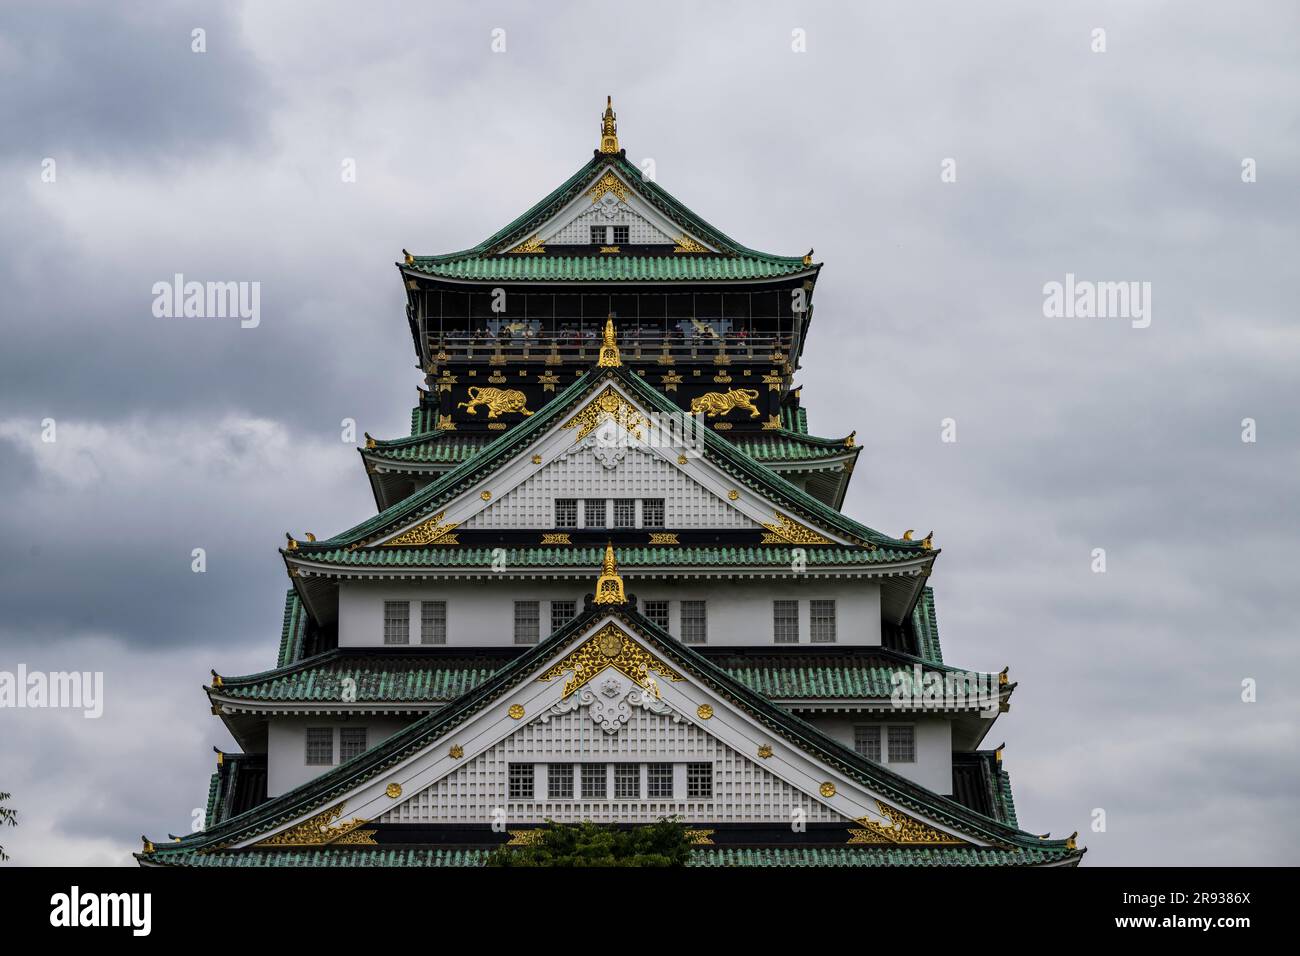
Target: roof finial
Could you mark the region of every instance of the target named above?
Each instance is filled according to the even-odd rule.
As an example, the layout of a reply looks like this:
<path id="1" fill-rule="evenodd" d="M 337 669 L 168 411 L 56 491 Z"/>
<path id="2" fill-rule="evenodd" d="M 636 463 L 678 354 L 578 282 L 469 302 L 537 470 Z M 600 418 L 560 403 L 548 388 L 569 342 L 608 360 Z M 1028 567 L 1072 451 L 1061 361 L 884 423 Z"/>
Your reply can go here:
<path id="1" fill-rule="evenodd" d="M 620 149 L 616 133 L 616 115 L 612 108 L 612 96 L 607 96 L 607 106 L 602 118 L 602 131 L 599 152 L 609 154 L 618 153 Z"/>
<path id="2" fill-rule="evenodd" d="M 602 566 L 602 572 L 597 581 L 593 601 L 597 604 L 622 604 L 626 603 L 623 580 L 617 572 L 615 555 L 612 542 L 608 541 Z"/>
<path id="3" fill-rule="evenodd" d="M 603 342 L 599 352 L 597 367 L 618 367 L 622 365 L 620 352 L 617 343 L 612 313 L 609 313 L 603 334 Z"/>

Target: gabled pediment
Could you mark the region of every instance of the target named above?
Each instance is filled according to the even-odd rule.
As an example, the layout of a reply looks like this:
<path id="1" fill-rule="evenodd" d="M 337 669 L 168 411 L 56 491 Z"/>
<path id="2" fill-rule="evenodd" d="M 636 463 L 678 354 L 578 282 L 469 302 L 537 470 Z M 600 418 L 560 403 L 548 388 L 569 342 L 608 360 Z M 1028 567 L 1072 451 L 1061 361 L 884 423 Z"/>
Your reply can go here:
<path id="1" fill-rule="evenodd" d="M 619 243 L 635 246 L 672 246 L 684 252 L 718 252 L 717 248 L 702 241 L 692 234 L 692 226 L 661 211 L 644 198 L 637 184 L 640 177 L 629 175 L 627 169 L 613 162 L 599 166 L 589 177 L 584 187 L 570 200 L 534 229 L 528 239 L 505 251 L 524 253 L 555 246 L 607 246 Z M 610 227 L 626 229 L 626 237 L 619 239 Z"/>
<path id="2" fill-rule="evenodd" d="M 773 542 L 814 544 L 851 543 L 830 529 L 813 528 L 787 514 L 777 500 L 739 482 L 704 453 L 705 428 L 689 416 L 651 406 L 621 379 L 609 378 L 590 391 L 583 400 L 553 419 L 547 429 L 519 448 L 511 457 L 488 469 L 430 517 L 423 517 L 395 529 L 375 543 L 385 547 L 453 542 L 458 530 L 521 529 L 557 530 L 555 500 L 663 499 L 665 508 L 663 532 L 693 529 L 764 529 Z M 587 526 L 600 528 L 620 526 L 613 515 L 605 514 L 599 523 L 584 521 Z"/>
<path id="3" fill-rule="evenodd" d="M 229 850 L 401 843 L 418 826 L 480 824 L 499 816 L 504 826 L 538 824 L 544 816 L 593 817 L 635 822 L 644 814 L 678 815 L 687 820 L 822 827 L 847 844 L 884 846 L 1025 849 L 1066 857 L 1077 852 L 1067 841 L 1043 841 L 930 792 L 847 749 L 739 683 L 624 604 L 591 604 L 577 619 L 503 667 L 480 686 L 360 755 L 302 786 L 203 832 L 154 851 L 159 855 Z M 510 765 L 531 765 L 593 763 L 611 766 L 629 761 L 696 766 L 695 780 L 711 779 L 710 787 L 652 798 L 642 789 L 635 799 L 612 791 L 603 802 L 562 795 L 511 799 Z"/>

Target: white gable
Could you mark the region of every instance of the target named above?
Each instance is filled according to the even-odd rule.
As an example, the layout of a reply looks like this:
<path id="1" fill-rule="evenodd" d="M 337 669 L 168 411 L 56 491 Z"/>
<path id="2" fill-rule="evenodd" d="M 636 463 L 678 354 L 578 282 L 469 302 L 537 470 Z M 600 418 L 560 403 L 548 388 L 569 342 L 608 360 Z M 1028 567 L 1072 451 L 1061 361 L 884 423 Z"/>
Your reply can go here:
<path id="1" fill-rule="evenodd" d="M 605 733 L 591 715 L 594 702 L 558 715 L 544 714 L 380 818 L 383 823 L 479 823 L 492 819 L 494 810 L 503 807 L 510 823 L 540 823 L 546 820 L 651 823 L 665 816 L 679 815 L 685 820 L 734 821 L 787 823 L 796 809 L 810 822 L 842 822 L 845 818 L 766 771 L 758 760 L 740 754 L 715 737 L 664 706 L 665 714 L 634 705 L 625 726 L 616 733 Z M 578 763 L 607 768 L 616 763 L 706 763 L 713 769 L 712 798 L 618 799 L 612 780 L 606 779 L 608 799 L 582 799 L 579 770 L 573 799 L 557 799 L 545 793 L 547 773 L 538 773 L 537 800 L 510 801 L 507 769 L 512 762 L 539 765 Z M 594 695 L 600 702 L 605 698 L 598 690 Z"/>
<path id="2" fill-rule="evenodd" d="M 426 741 L 420 749 L 335 798 L 324 812 L 316 807 L 282 823 L 279 836 L 252 835 L 238 845 L 283 841 L 285 831 L 311 829 L 311 843 L 320 844 L 320 832 L 369 839 L 361 828 L 369 822 L 485 822 L 504 809 L 507 823 L 580 818 L 641 821 L 673 813 L 704 820 L 789 821 L 800 810 L 808 821 L 854 820 L 871 842 L 895 842 L 893 834 L 920 834 L 907 842 L 943 843 L 980 842 L 933 821 L 902 813 L 873 788 L 798 747 L 675 664 L 613 614 L 600 619 L 490 699 L 472 716 Z M 713 795 L 707 802 L 674 783 L 673 797 L 652 798 L 643 784 L 637 800 L 620 800 L 612 789 L 600 807 L 578 797 L 553 801 L 543 786 L 530 801 L 509 799 L 509 767 L 512 762 L 533 764 L 533 780 L 547 780 L 544 764 L 600 763 L 610 767 L 635 761 L 639 765 L 672 763 L 675 773 L 685 773 L 687 763 L 708 763 Z"/>
<path id="3" fill-rule="evenodd" d="M 561 455 L 464 523 L 466 529 L 554 528 L 554 502 L 556 498 L 608 499 L 615 498 L 662 498 L 665 502 L 665 528 L 670 529 L 697 528 L 757 528 L 758 523 L 735 508 L 728 500 L 703 486 L 689 471 L 642 447 L 617 448 L 617 454 L 605 454 L 595 433 L 577 447 Z"/>
<path id="4" fill-rule="evenodd" d="M 632 244 L 679 244 L 684 236 L 702 248 L 711 251 L 718 251 L 642 199 L 624 174 L 609 167 L 602 167 L 582 192 L 536 231 L 535 237 L 546 245 L 591 244 L 590 226 L 624 226 L 629 228 L 628 242 Z"/>

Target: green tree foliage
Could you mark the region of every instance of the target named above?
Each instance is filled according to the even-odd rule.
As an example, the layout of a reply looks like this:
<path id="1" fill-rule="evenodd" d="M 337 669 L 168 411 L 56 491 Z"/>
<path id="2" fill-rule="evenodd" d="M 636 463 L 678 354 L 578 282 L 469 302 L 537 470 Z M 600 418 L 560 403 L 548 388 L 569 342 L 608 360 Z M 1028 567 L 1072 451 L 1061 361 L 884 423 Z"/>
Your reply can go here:
<path id="1" fill-rule="evenodd" d="M 587 822 L 575 825 L 561 825 L 548 820 L 537 843 L 526 846 L 502 846 L 493 851 L 484 861 L 487 866 L 516 867 L 552 866 L 557 867 L 621 867 L 628 866 L 671 867 L 684 866 L 690 856 L 690 842 L 683 825 L 676 820 L 662 819 L 654 824 L 624 829 Z"/>
<path id="2" fill-rule="evenodd" d="M 11 799 L 11 794 L 7 792 L 0 792 L 0 826 L 6 825 L 13 826 L 17 826 L 17 812 L 15 809 L 5 806 L 5 801 Z M 3 846 L 0 846 L 0 862 L 10 859 L 4 851 Z"/>

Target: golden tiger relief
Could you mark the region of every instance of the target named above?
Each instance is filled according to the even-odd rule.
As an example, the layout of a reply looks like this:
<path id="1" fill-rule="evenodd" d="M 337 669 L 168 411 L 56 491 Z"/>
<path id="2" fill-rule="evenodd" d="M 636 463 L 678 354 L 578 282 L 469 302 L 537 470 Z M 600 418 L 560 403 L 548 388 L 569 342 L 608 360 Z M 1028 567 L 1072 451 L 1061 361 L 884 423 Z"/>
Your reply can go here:
<path id="1" fill-rule="evenodd" d="M 753 403 L 758 397 L 759 391 L 752 389 L 730 389 L 725 393 L 709 392 L 691 400 L 691 413 L 705 412 L 706 417 L 724 416 L 734 409 L 746 409 L 750 411 L 750 417 L 758 417 L 760 413 Z"/>
<path id="2" fill-rule="evenodd" d="M 535 413 L 526 408 L 527 396 L 520 390 L 470 386 L 467 391 L 470 401 L 457 403 L 457 408 L 465 408 L 468 414 L 476 414 L 476 409 L 480 404 L 488 407 L 488 419 L 497 418 L 501 413 L 519 412 L 528 417 Z"/>

